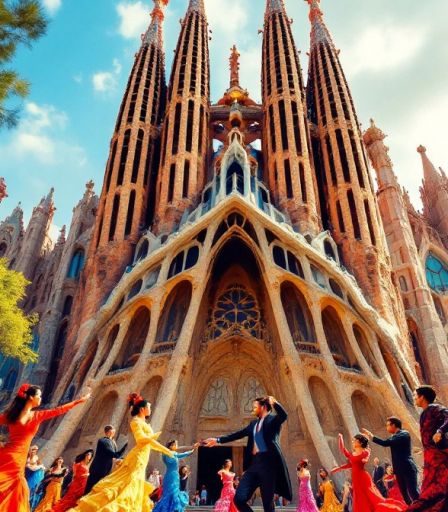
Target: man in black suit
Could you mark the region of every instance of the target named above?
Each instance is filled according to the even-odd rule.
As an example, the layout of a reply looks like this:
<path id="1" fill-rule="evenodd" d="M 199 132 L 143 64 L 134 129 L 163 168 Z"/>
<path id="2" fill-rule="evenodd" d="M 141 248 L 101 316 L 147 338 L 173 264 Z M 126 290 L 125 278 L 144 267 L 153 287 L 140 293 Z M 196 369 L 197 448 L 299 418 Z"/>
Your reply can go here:
<path id="1" fill-rule="evenodd" d="M 291 483 L 287 467 L 279 443 L 279 437 L 282 424 L 287 420 L 287 413 L 274 397 L 269 396 L 254 399 L 252 414 L 258 418 L 239 431 L 226 436 L 215 438 L 210 438 L 205 441 L 205 446 L 212 447 L 218 444 L 228 443 L 246 437 L 248 438 L 246 449 L 246 464 L 245 471 L 239 483 L 234 500 L 239 512 L 253 512 L 248 502 L 256 490 L 260 488 L 264 511 L 269 512 L 274 511 L 274 494 L 278 494 L 288 500 L 292 500 Z M 271 414 L 273 409 L 276 414 Z"/>
<path id="2" fill-rule="evenodd" d="M 386 423 L 386 430 L 392 436 L 387 439 L 381 439 L 373 435 L 370 431 L 364 429 L 361 431 L 375 443 L 382 446 L 391 448 L 391 452 L 392 464 L 399 488 L 404 499 L 408 505 L 418 498 L 419 494 L 418 485 L 418 470 L 415 462 L 412 456 L 412 447 L 411 438 L 409 432 L 402 429 L 402 421 L 396 417 L 388 417 Z"/>
<path id="3" fill-rule="evenodd" d="M 108 424 L 104 429 L 105 436 L 98 440 L 95 456 L 90 467 L 90 472 L 85 489 L 84 494 L 88 494 L 97 483 L 111 472 L 114 459 L 120 459 L 127 447 L 127 443 L 119 450 L 117 450 L 117 446 L 114 440 L 115 432 L 115 428 Z"/>

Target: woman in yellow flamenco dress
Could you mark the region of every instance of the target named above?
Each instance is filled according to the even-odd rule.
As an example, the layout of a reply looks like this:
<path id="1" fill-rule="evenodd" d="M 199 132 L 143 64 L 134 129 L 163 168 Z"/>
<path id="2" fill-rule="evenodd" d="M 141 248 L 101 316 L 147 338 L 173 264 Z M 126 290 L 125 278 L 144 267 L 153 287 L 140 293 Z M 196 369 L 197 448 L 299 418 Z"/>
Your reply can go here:
<path id="1" fill-rule="evenodd" d="M 146 470 L 152 448 L 153 449 L 173 458 L 173 452 L 158 442 L 159 433 L 154 434 L 152 427 L 145 421 L 151 412 L 151 404 L 134 392 L 129 398 L 132 419 L 130 423 L 130 427 L 136 441 L 136 445 L 129 453 L 117 469 L 94 486 L 90 493 L 79 500 L 75 508 L 70 509 L 71 512 L 151 512 L 152 503 L 148 497 L 155 488 L 145 480 Z"/>
<path id="2" fill-rule="evenodd" d="M 319 492 L 323 499 L 323 504 L 320 510 L 322 512 L 343 512 L 343 508 L 335 493 L 333 482 L 329 478 L 329 474 L 325 468 L 320 468 L 319 473 L 320 478 L 321 477 L 322 481 L 319 487 Z"/>

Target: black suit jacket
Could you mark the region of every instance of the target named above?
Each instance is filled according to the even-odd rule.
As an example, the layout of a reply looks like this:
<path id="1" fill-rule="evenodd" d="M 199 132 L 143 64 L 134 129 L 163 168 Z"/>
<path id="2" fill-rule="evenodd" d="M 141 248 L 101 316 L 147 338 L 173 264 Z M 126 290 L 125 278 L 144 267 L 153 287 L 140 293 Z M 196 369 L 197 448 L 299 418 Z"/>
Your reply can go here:
<path id="1" fill-rule="evenodd" d="M 400 430 L 399 432 L 384 440 L 374 436 L 372 441 L 377 444 L 386 447 L 390 447 L 391 453 L 392 465 L 395 471 L 413 469 L 417 469 L 415 462 L 412 456 L 412 444 L 410 434 L 405 430 Z"/>
<path id="2" fill-rule="evenodd" d="M 104 437 L 98 440 L 95 456 L 90 467 L 90 475 L 101 479 L 109 474 L 112 469 L 113 459 L 117 459 L 121 457 L 126 449 L 127 443 L 119 450 L 116 450 L 115 445 L 109 438 Z"/>
<path id="3" fill-rule="evenodd" d="M 384 484 L 383 478 L 385 474 L 385 470 L 383 466 L 379 465 L 378 467 L 374 467 L 373 476 L 372 478 L 376 486 L 381 493 L 381 494 L 385 495 L 386 489 L 385 482 Z"/>
<path id="4" fill-rule="evenodd" d="M 274 403 L 275 414 L 272 413 L 265 417 L 262 426 L 263 437 L 269 452 L 275 461 L 275 469 L 276 485 L 275 492 L 279 495 L 290 501 L 292 500 L 292 492 L 290 479 L 288 469 L 279 444 L 279 437 L 282 424 L 287 420 L 287 413 L 279 403 Z M 258 420 L 254 420 L 248 426 L 237 432 L 219 438 L 219 443 L 227 443 L 247 437 L 248 441 L 246 446 L 245 469 L 252 464 L 254 443 L 254 428 Z"/>

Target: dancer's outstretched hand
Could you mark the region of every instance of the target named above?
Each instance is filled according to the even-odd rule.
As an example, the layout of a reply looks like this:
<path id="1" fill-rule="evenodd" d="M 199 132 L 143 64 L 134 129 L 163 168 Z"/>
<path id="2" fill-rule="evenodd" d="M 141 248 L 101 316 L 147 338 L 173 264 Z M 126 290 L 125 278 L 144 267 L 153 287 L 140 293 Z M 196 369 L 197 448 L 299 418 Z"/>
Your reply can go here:
<path id="1" fill-rule="evenodd" d="M 366 436 L 370 439 L 372 439 L 374 437 L 373 433 L 368 430 L 364 428 L 362 428 L 361 431 L 362 434 Z"/>
<path id="2" fill-rule="evenodd" d="M 336 473 L 337 472 L 341 471 L 341 468 L 337 466 L 333 468 L 332 468 L 330 472 L 332 474 Z"/>
<path id="3" fill-rule="evenodd" d="M 209 438 L 204 441 L 204 446 L 210 448 L 216 446 L 218 443 L 216 438 Z"/>
<path id="4" fill-rule="evenodd" d="M 80 397 L 79 401 L 81 402 L 85 402 L 89 400 L 91 396 L 91 392 L 88 392 L 88 393 L 84 395 L 81 397 Z"/>

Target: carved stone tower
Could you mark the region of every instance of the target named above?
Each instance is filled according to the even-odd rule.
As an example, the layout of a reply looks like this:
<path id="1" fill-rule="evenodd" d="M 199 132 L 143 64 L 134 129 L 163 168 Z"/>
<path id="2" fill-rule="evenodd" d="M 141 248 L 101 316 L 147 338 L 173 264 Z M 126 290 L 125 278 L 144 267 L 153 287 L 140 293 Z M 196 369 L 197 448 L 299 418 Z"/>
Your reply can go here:
<path id="1" fill-rule="evenodd" d="M 264 132 L 264 152 L 266 163 L 266 178 L 279 206 L 288 213 L 294 226 L 304 235 L 309 234 L 313 236 L 320 231 L 320 222 L 317 211 L 317 188 L 312 165 L 308 122 L 306 113 L 305 92 L 299 58 L 291 30 L 291 22 L 288 17 L 282 0 L 267 0 L 263 36 L 262 81 L 263 104 L 265 113 Z"/>
<path id="2" fill-rule="evenodd" d="M 402 191 L 393 169 L 393 165 L 388 153 L 388 148 L 384 143 L 385 135 L 371 120 L 371 126 L 363 135 L 369 156 L 378 178 L 378 203 L 391 256 L 392 266 L 399 284 L 406 312 L 409 333 L 417 366 L 416 371 L 422 381 L 434 383 L 440 391 L 446 394 L 448 390 L 448 367 L 446 359 L 447 347 L 447 337 L 434 304 L 414 237 Z"/>
<path id="3" fill-rule="evenodd" d="M 315 160 L 320 194 L 324 199 L 320 205 L 324 224 L 330 229 L 341 251 L 343 262 L 354 275 L 371 303 L 389 319 L 398 318 L 401 329 L 405 333 L 404 318 L 395 287 L 391 280 L 388 254 L 363 145 L 361 132 L 351 94 L 339 58 L 339 53 L 324 22 L 319 0 L 307 0 L 310 6 L 311 36 L 309 79 L 307 87 L 309 116 L 314 125 L 313 134 L 319 140 L 318 156 Z"/>
<path id="4" fill-rule="evenodd" d="M 158 179 L 155 228 L 157 232 L 170 232 L 173 226 L 179 222 L 184 212 L 191 206 L 196 204 L 207 177 L 208 134 L 207 130 L 209 115 L 209 68 L 208 27 L 203 0 L 190 0 L 188 10 L 182 22 L 182 26 L 176 49 L 169 87 L 168 102 L 162 137 L 162 154 Z"/>
<path id="5" fill-rule="evenodd" d="M 163 44 L 163 31 L 164 9 L 169 0 L 154 0 L 155 5 L 151 15 L 151 22 L 147 31 L 142 37 L 141 47 L 136 55 L 117 119 L 114 133 L 111 140 L 110 153 L 106 169 L 93 238 L 88 255 L 84 281 L 78 291 L 73 310 L 78 326 L 83 326 L 84 322 L 96 312 L 105 298 L 109 294 L 131 260 L 136 243 L 144 229 L 152 221 L 159 154 L 159 128 L 166 104 L 165 63 Z"/>

